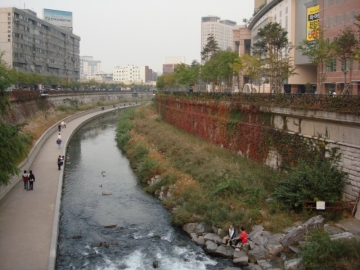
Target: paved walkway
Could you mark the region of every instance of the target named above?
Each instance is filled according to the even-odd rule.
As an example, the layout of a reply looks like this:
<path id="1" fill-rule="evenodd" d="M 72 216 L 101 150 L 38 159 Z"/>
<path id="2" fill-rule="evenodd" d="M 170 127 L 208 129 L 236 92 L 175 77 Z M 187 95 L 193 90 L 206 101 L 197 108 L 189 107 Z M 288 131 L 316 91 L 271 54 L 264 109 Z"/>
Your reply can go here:
<path id="1" fill-rule="evenodd" d="M 59 132 L 54 132 L 47 140 L 41 148 L 31 167 L 36 179 L 33 191 L 25 191 L 23 181 L 19 181 L 0 201 L 0 270 L 41 270 L 53 269 L 54 265 L 54 257 L 56 253 L 57 231 L 57 224 L 55 224 L 58 217 L 58 210 L 60 202 L 62 176 L 63 170 L 59 171 L 57 167 L 57 157 L 66 153 L 65 146 L 71 133 L 83 122 L 95 116 L 115 109 L 110 109 L 100 110 L 80 117 L 67 123 L 67 127 L 61 130 L 62 142 L 61 150 L 57 148 L 56 140 Z"/>

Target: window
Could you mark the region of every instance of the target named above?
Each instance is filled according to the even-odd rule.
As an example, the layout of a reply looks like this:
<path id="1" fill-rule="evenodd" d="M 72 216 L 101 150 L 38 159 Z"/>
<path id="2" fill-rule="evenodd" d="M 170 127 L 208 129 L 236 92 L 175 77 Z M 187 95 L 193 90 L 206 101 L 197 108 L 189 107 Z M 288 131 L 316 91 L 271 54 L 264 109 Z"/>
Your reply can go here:
<path id="1" fill-rule="evenodd" d="M 334 40 L 332 41 L 336 42 L 337 41 L 337 37 L 334 37 Z"/>
<path id="2" fill-rule="evenodd" d="M 338 22 L 337 21 L 337 15 L 335 15 L 334 18 L 334 26 L 337 26 Z"/>
<path id="3" fill-rule="evenodd" d="M 333 58 L 331 59 L 330 59 L 328 63 L 326 65 L 326 72 L 335 72 L 336 70 L 336 60 L 337 59 Z"/>
<path id="4" fill-rule="evenodd" d="M 279 15 L 279 17 L 282 17 L 282 10 L 280 10 Z"/>
<path id="5" fill-rule="evenodd" d="M 328 16 L 326 19 L 326 28 L 329 28 L 330 26 L 330 19 Z"/>
<path id="6" fill-rule="evenodd" d="M 343 13 L 342 16 L 342 24 L 345 25 L 346 21 L 346 13 Z"/>
<path id="7" fill-rule="evenodd" d="M 348 59 L 342 61 L 341 64 L 341 71 L 344 71 L 346 67 L 346 71 L 354 70 L 353 69 L 353 60 L 349 58 L 346 58 Z"/>
<path id="8" fill-rule="evenodd" d="M 338 0 L 334 0 L 334 5 L 337 5 L 338 4 Z"/>
<path id="9" fill-rule="evenodd" d="M 326 42 L 329 44 L 330 43 L 330 39 L 328 38 L 326 38 Z"/>
<path id="10" fill-rule="evenodd" d="M 288 14 L 288 7 L 286 7 L 285 10 L 285 14 Z"/>
<path id="11" fill-rule="evenodd" d="M 355 16 L 354 11 L 351 11 L 350 14 L 350 22 L 353 23 L 355 18 Z"/>

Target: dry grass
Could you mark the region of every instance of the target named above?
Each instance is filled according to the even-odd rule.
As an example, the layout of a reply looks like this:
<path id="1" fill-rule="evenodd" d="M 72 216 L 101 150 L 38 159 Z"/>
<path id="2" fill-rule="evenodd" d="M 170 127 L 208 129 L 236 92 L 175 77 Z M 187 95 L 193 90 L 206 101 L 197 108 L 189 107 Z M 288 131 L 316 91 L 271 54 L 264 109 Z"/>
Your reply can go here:
<path id="1" fill-rule="evenodd" d="M 298 217 L 294 215 L 286 215 L 280 211 L 270 211 L 270 206 L 266 201 L 271 195 L 275 186 L 274 179 L 280 175 L 268 168 L 214 145 L 174 127 L 163 121 L 156 112 L 153 106 L 147 105 L 137 109 L 133 122 L 134 128 L 131 132 L 131 138 L 128 145 L 133 148 L 140 143 L 149 149 L 149 156 L 160 164 L 158 172 L 166 179 L 177 179 L 166 181 L 154 187 L 148 187 L 149 193 L 162 186 L 166 189 L 175 183 L 176 189 L 171 191 L 173 197 L 166 203 L 167 207 L 177 210 L 173 213 L 173 221 L 177 224 L 193 221 L 193 217 L 200 217 L 207 222 L 220 227 L 226 228 L 230 222 L 240 226 L 250 227 L 256 224 L 265 224 L 269 230 L 278 231 L 292 224 Z"/>

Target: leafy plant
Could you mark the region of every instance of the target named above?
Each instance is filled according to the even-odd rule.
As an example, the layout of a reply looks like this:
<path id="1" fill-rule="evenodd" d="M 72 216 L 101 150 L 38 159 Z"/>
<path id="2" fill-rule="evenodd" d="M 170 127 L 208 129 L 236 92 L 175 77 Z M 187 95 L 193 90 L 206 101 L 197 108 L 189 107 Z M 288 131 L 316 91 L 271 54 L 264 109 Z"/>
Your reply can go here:
<path id="1" fill-rule="evenodd" d="M 325 232 L 320 231 L 316 230 L 311 233 L 306 243 L 303 248 L 302 257 L 303 262 L 305 269 L 318 270 L 326 270 L 349 269 L 354 270 L 359 269 L 360 265 L 358 258 L 360 250 L 360 241 L 355 239 L 350 241 L 332 241 L 329 235 Z"/>
<path id="2" fill-rule="evenodd" d="M 342 191 L 346 183 L 346 178 L 347 174 L 338 168 L 337 164 L 333 164 L 331 158 L 326 158 L 322 159 L 318 158 L 311 163 L 307 163 L 301 159 L 299 162 L 299 166 L 291 170 L 289 177 L 279 182 L 274 194 L 277 199 L 283 202 L 284 206 L 289 209 L 300 208 L 305 201 L 312 201 L 316 198 L 320 200 L 333 202 L 341 199 Z"/>

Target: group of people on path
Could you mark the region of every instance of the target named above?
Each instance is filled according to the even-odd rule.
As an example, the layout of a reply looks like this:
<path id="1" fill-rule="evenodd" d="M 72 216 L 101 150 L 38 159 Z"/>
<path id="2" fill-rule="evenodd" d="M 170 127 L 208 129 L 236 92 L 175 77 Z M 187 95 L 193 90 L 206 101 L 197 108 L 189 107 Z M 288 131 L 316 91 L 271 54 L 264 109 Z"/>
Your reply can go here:
<path id="1" fill-rule="evenodd" d="M 26 191 L 33 190 L 35 179 L 35 177 L 31 169 L 28 174 L 27 170 L 24 170 L 23 174 L 22 175 L 23 180 L 24 184 L 24 189 L 28 190 Z"/>
<path id="2" fill-rule="evenodd" d="M 61 140 L 61 135 L 59 132 L 56 142 L 59 150 L 60 148 L 61 150 L 61 146 L 62 138 Z M 58 131 L 61 132 L 61 128 L 66 128 L 66 122 L 64 121 L 60 122 L 59 121 L 58 127 Z"/>
<path id="3" fill-rule="evenodd" d="M 240 233 L 238 236 L 235 229 L 233 225 L 230 225 L 228 231 L 227 235 L 223 238 L 223 244 L 226 245 L 227 249 L 230 245 L 233 247 L 240 250 L 241 248 L 242 250 L 247 243 L 248 243 L 248 239 L 247 234 L 244 227 L 241 227 L 240 229 Z"/>

